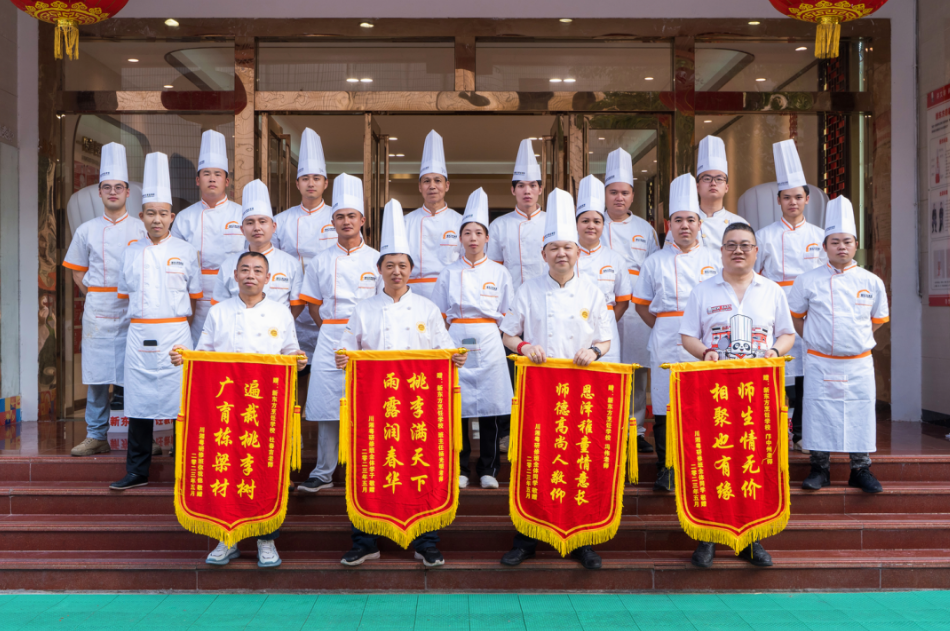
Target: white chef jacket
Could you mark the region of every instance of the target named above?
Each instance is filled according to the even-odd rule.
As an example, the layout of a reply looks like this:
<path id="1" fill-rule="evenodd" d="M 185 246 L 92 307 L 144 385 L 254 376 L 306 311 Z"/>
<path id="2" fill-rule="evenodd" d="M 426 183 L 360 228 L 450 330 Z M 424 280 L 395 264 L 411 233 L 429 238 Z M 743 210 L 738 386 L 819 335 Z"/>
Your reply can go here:
<path id="1" fill-rule="evenodd" d="M 446 206 L 437 211 L 431 211 L 425 205 L 405 215 L 405 223 L 410 252 L 414 264 L 409 281 L 417 294 L 430 298 L 439 274 L 445 267 L 458 259 L 461 252 L 459 236 L 462 215 Z"/>
<path id="2" fill-rule="evenodd" d="M 506 354 L 498 328 L 514 297 L 510 275 L 504 267 L 485 256 L 474 264 L 463 256 L 442 271 L 435 286 L 432 298 L 449 323 L 449 333 L 457 347 L 463 347 L 469 350 L 466 364 L 459 370 L 459 380 L 462 396 L 462 418 L 497 416 L 510 414 L 512 390 L 506 363 Z"/>
<path id="3" fill-rule="evenodd" d="M 125 390 L 125 415 L 134 418 L 157 419 L 175 419 L 179 411 L 182 369 L 171 364 L 169 352 L 176 344 L 191 348 L 192 342 L 187 316 L 192 315 L 191 300 L 202 298 L 202 278 L 196 249 L 188 243 L 169 235 L 156 245 L 147 236 L 126 249 L 118 292 L 119 299 L 127 301 L 131 321 L 127 338 L 124 380 Z"/>
<path id="4" fill-rule="evenodd" d="M 595 343 L 613 340 L 610 322 L 612 315 L 607 309 L 604 295 L 592 281 L 577 273 L 561 287 L 547 272 L 526 282 L 517 290 L 513 304 L 503 320 L 500 328 L 502 332 L 512 336 L 518 336 L 533 345 L 542 345 L 547 357 L 573 359 L 577 351 L 590 347 Z"/>
<path id="5" fill-rule="evenodd" d="M 444 321 L 438 308 L 432 301 L 417 294 L 410 288 L 397 303 L 383 291 L 359 303 L 354 310 L 344 331 L 340 347 L 347 350 L 428 350 L 457 348 L 445 327 Z"/>
<path id="6" fill-rule="evenodd" d="M 250 309 L 237 295 L 211 307 L 199 340 L 195 350 L 204 351 L 269 354 L 289 354 L 299 348 L 295 332 L 294 322 L 289 310 L 283 305 L 269 299 L 265 295 L 264 299 Z"/>
<path id="7" fill-rule="evenodd" d="M 305 303 L 299 298 L 304 275 L 300 260 L 272 246 L 263 253 L 267 259 L 269 272 L 271 277 L 265 291 L 268 298 L 287 307 L 301 305 Z M 231 254 L 221 265 L 216 280 L 212 305 L 224 301 L 239 294 L 239 287 L 234 275 L 238 259 L 244 252 Z"/>
<path id="8" fill-rule="evenodd" d="M 692 290 L 680 322 L 680 334 L 700 339 L 707 348 L 727 349 L 730 341 L 730 319 L 736 315 L 744 315 L 752 319 L 752 345 L 762 356 L 773 347 L 775 338 L 795 332 L 784 291 L 778 284 L 755 273 L 752 282 L 746 290 L 740 303 L 733 288 L 725 279 L 721 271 L 717 275 L 698 285 Z"/>
<path id="9" fill-rule="evenodd" d="M 122 384 L 124 380 L 124 360 L 128 324 L 127 303 L 118 299 L 117 290 L 121 277 L 124 254 L 130 245 L 141 239 L 147 239 L 147 232 L 142 221 L 126 214 L 114 222 L 104 215 L 83 223 L 75 232 L 63 263 L 68 269 L 85 272 L 82 283 L 89 288 L 85 301 L 82 319 L 82 379 L 84 384 Z"/>
<path id="10" fill-rule="evenodd" d="M 596 248 L 589 251 L 579 245 L 580 256 L 574 270 L 593 282 L 605 296 L 608 310 L 613 311 L 618 302 L 629 302 L 632 292 L 630 281 L 630 275 L 627 271 L 625 262 L 622 256 L 599 242 Z M 621 359 L 621 342 L 618 324 L 613 313 L 608 318 L 612 336 L 611 347 L 601 361 L 620 363 Z"/>
<path id="11" fill-rule="evenodd" d="M 241 230 L 242 216 L 242 206 L 224 197 L 213 209 L 202 200 L 180 212 L 176 217 L 171 227 L 171 235 L 188 242 L 197 249 L 203 277 L 202 288 L 203 298 L 198 302 L 191 329 L 194 340 L 201 334 L 203 323 L 211 306 L 217 274 L 221 265 L 230 254 L 244 251 L 246 240 Z"/>
<path id="12" fill-rule="evenodd" d="M 783 218 L 757 231 L 756 238 L 759 249 L 755 270 L 784 288 L 787 297 L 791 293 L 793 282 L 798 276 L 827 262 L 827 256 L 822 246 L 824 235 L 823 229 L 803 221 L 794 227 Z M 796 334 L 795 344 L 789 353 L 794 359 L 786 363 L 786 378 L 802 377 L 805 351 L 802 339 Z"/>
<path id="13" fill-rule="evenodd" d="M 539 208 L 529 216 L 518 208 L 492 221 L 489 227 L 489 239 L 486 253 L 489 258 L 504 265 L 511 275 L 513 288 L 516 292 L 524 282 L 548 272 L 548 266 L 542 258 L 543 237 L 546 213 Z"/>
<path id="14" fill-rule="evenodd" d="M 700 239 L 704 247 L 711 249 L 719 254 L 723 239 L 723 234 L 726 228 L 729 224 L 737 222 L 742 223 L 749 223 L 738 215 L 728 211 L 723 208 L 716 212 L 711 216 L 706 216 L 705 212 L 700 212 L 702 222 Z M 671 232 L 668 231 L 665 241 L 664 248 L 670 248 L 674 242 Z"/>
<path id="15" fill-rule="evenodd" d="M 277 228 L 271 242 L 275 247 L 297 258 L 305 271 L 313 257 L 320 252 L 331 248 L 336 245 L 338 237 L 332 222 L 332 207 L 321 201 L 320 205 L 311 210 L 298 205 L 276 215 Z M 304 309 L 297 317 L 297 336 L 302 349 L 311 360 L 318 339 L 318 327 L 311 317 L 308 309 Z"/>

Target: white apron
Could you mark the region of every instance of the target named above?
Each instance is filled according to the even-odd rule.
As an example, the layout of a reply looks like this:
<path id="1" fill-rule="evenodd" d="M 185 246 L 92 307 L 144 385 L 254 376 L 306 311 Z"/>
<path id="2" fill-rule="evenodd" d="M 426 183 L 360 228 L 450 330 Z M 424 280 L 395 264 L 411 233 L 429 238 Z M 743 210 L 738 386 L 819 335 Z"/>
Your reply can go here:
<path id="1" fill-rule="evenodd" d="M 876 452 L 876 420 L 875 413 L 876 387 L 874 374 L 873 359 L 870 355 L 855 359 L 827 358 L 808 353 L 804 362 L 808 377 L 805 381 L 803 400 L 803 447 L 808 450 L 834 452 L 867 453 Z"/>
<path id="2" fill-rule="evenodd" d="M 123 385 L 126 342 L 129 321 L 127 316 L 128 301 L 118 299 L 116 291 L 97 291 L 90 289 L 86 295 L 82 319 L 82 382 L 87 385 L 106 384 Z"/>
<path id="3" fill-rule="evenodd" d="M 190 329 L 187 321 L 167 323 L 133 323 L 129 325 L 125 369 L 125 412 L 128 417 L 150 419 L 174 419 L 178 417 L 181 396 L 182 368 L 173 366 L 169 354 L 173 346 L 182 345 L 189 349 L 193 347 Z M 146 339 L 158 341 L 158 346 L 145 346 Z"/>
<path id="4" fill-rule="evenodd" d="M 635 305 L 631 304 L 621 319 L 619 325 L 620 329 L 621 357 L 623 363 L 635 363 L 645 367 L 649 366 L 651 361 L 648 347 L 651 334 L 651 330 L 636 311 Z"/>
<path id="5" fill-rule="evenodd" d="M 682 346 L 682 339 L 679 333 L 682 316 L 657 317 L 651 334 L 649 347 L 651 358 L 651 389 L 653 414 L 665 415 L 670 401 L 670 370 L 661 368 L 662 363 L 690 362 L 695 360 Z"/>
<path id="6" fill-rule="evenodd" d="M 622 343 L 618 325 L 613 309 L 608 308 L 609 312 L 609 321 L 612 338 L 610 348 L 600 361 L 615 363 L 621 363 L 622 351 L 621 353 Z"/>
<path id="7" fill-rule="evenodd" d="M 344 371 L 335 367 L 335 351 L 341 347 L 340 341 L 346 326 L 346 322 L 334 323 L 325 320 L 320 328 L 316 349 L 313 354 L 309 384 L 309 390 L 305 416 L 307 421 L 339 421 L 339 410 L 340 400 L 343 396 L 344 380 Z"/>
<path id="8" fill-rule="evenodd" d="M 791 349 L 787 354 L 794 358 L 790 361 L 786 361 L 785 368 L 786 385 L 793 385 L 795 378 L 804 376 L 804 357 L 806 350 L 803 339 L 795 332 L 793 345 Z M 785 292 L 787 299 L 790 294 L 792 289 L 792 284 L 782 284 L 782 288 Z"/>
<path id="9" fill-rule="evenodd" d="M 497 324 L 487 323 L 460 323 L 454 320 L 449 327 L 449 333 L 455 344 L 468 350 L 466 362 L 459 372 L 459 380 L 462 397 L 462 418 L 482 418 L 492 416 L 501 416 L 510 414 L 513 391 L 507 368 L 506 355 Z M 476 340 L 475 344 L 462 342 L 471 338 Z"/>

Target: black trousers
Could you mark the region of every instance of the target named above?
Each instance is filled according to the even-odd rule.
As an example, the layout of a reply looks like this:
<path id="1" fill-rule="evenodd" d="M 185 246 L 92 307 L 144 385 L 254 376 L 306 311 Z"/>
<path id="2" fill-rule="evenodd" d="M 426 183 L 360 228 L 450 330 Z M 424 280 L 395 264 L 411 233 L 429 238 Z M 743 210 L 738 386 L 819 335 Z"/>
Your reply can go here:
<path id="1" fill-rule="evenodd" d="M 129 418 L 128 441 L 128 446 L 126 467 L 127 473 L 148 477 L 149 470 L 152 457 L 153 427 L 153 419 Z"/>
<path id="2" fill-rule="evenodd" d="M 480 454 L 475 466 L 476 473 L 479 478 L 485 475 L 497 477 L 500 465 L 500 456 L 498 448 L 498 442 L 501 437 L 499 431 L 503 422 L 510 423 L 510 417 L 506 415 L 479 418 L 479 423 L 480 439 L 479 437 Z M 470 478 L 470 465 L 471 443 L 469 436 L 468 428 L 472 419 L 463 419 L 462 429 L 463 447 L 460 453 L 460 474 Z"/>
<path id="3" fill-rule="evenodd" d="M 801 441 L 802 437 L 803 401 L 804 377 L 795 377 L 792 385 L 786 385 L 785 389 L 789 408 L 793 408 L 793 414 L 791 419 L 791 423 L 793 438 L 793 442 Z"/>
<path id="4" fill-rule="evenodd" d="M 653 429 L 654 433 L 655 448 L 658 460 L 658 465 L 661 469 L 666 466 L 666 424 L 667 416 L 654 414 L 654 425 Z"/>

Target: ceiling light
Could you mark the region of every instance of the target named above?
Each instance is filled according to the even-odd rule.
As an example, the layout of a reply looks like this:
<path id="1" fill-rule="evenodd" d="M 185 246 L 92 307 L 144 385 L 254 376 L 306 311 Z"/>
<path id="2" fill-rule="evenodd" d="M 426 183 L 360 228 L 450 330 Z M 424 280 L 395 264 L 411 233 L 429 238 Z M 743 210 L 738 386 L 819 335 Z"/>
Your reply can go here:
<path id="1" fill-rule="evenodd" d="M 589 154 L 593 154 L 594 152 L 593 151 L 589 151 Z"/>
<path id="2" fill-rule="evenodd" d="M 657 160 L 653 160 L 654 163 L 657 163 Z"/>
<path id="3" fill-rule="evenodd" d="M 173 85 L 167 84 L 163 86 L 165 89 L 169 89 L 173 88 Z"/>
<path id="4" fill-rule="evenodd" d="M 568 78 L 563 80 L 566 83 L 573 83 L 577 80 L 573 78 Z"/>
<path id="5" fill-rule="evenodd" d="M 561 18 L 559 21 L 562 23 L 571 23 L 573 20 L 570 18 Z"/>
<path id="6" fill-rule="evenodd" d="M 649 81 L 655 80 L 654 79 L 654 77 L 645 77 L 644 80 Z"/>
<path id="7" fill-rule="evenodd" d="M 602 141 L 606 140 L 605 139 L 605 137 L 599 137 L 598 139 Z"/>
<path id="8" fill-rule="evenodd" d="M 764 78 L 756 78 L 756 82 L 764 82 L 768 79 Z"/>
<path id="9" fill-rule="evenodd" d="M 396 157 L 405 157 L 405 154 L 399 153 L 400 154 L 396 154 Z"/>
<path id="10" fill-rule="evenodd" d="M 396 137 L 390 137 L 389 140 L 391 141 L 395 141 L 399 139 Z"/>
<path id="11" fill-rule="evenodd" d="M 360 25 L 360 27 L 365 28 L 373 28 L 374 26 L 374 24 L 367 22 L 361 22 Z"/>
<path id="12" fill-rule="evenodd" d="M 345 80 L 349 83 L 358 83 L 360 79 L 356 78 L 348 78 Z"/>
<path id="13" fill-rule="evenodd" d="M 391 153 L 387 155 L 390 157 L 396 157 L 396 154 L 393 154 Z"/>
<path id="14" fill-rule="evenodd" d="M 795 49 L 797 51 L 806 51 L 807 49 L 807 47 L 805 46 L 801 46 Z"/>
<path id="15" fill-rule="evenodd" d="M 703 122 L 706 124 L 712 123 L 712 120 L 704 120 Z"/>
<path id="16" fill-rule="evenodd" d="M 130 58 L 126 61 L 130 62 L 135 63 L 139 62 L 139 59 L 135 58 Z"/>
<path id="17" fill-rule="evenodd" d="M 166 26 L 173 27 L 178 27 L 180 23 L 176 20 L 172 18 L 168 18 L 164 22 Z"/>
<path id="18" fill-rule="evenodd" d="M 536 158 L 537 157 L 541 157 L 540 154 L 534 154 Z"/>
<path id="19" fill-rule="evenodd" d="M 362 83 L 372 83 L 373 81 L 373 79 L 369 78 L 361 78 L 360 81 Z"/>
<path id="20" fill-rule="evenodd" d="M 641 173 L 646 173 L 649 171 L 645 169 L 641 171 L 643 172 Z"/>
<path id="21" fill-rule="evenodd" d="M 748 24 L 751 25 L 758 25 L 761 23 L 758 21 L 749 21 Z"/>
<path id="22" fill-rule="evenodd" d="M 549 81 L 552 83 L 561 83 L 562 81 L 561 79 L 557 78 L 551 78 Z"/>

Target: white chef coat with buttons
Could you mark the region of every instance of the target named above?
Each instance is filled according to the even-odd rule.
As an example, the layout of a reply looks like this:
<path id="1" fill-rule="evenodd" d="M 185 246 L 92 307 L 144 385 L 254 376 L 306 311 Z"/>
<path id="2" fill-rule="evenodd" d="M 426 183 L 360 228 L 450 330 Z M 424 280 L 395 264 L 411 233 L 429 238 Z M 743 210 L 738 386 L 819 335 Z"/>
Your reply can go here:
<path id="1" fill-rule="evenodd" d="M 873 325 L 888 322 L 889 313 L 884 283 L 879 277 L 852 262 L 843 272 L 827 263 L 801 275 L 796 279 L 789 297 L 789 306 L 793 317 L 805 318 L 803 339 L 806 347 L 803 404 L 803 447 L 810 450 L 862 453 L 876 451 L 875 403 L 876 387 L 871 349 L 875 346 Z"/>
<path id="2" fill-rule="evenodd" d="M 486 252 L 489 258 L 504 265 L 511 275 L 514 290 L 517 291 L 524 282 L 548 272 L 548 266 L 542 258 L 543 237 L 547 214 L 539 208 L 529 216 L 518 208 L 492 221 L 489 227 L 489 239 Z"/>
<path id="3" fill-rule="evenodd" d="M 297 258 L 301 264 L 304 272 L 312 259 L 318 253 L 336 246 L 338 237 L 332 222 L 332 206 L 322 203 L 310 211 L 300 204 L 274 216 L 277 226 L 272 242 L 275 247 Z M 311 360 L 318 339 L 318 327 L 311 317 L 308 309 L 304 309 L 297 317 L 297 333 L 301 348 Z"/>
<path id="4" fill-rule="evenodd" d="M 63 263 L 68 269 L 85 272 L 82 283 L 89 288 L 85 301 L 82 319 L 82 380 L 84 384 L 123 384 L 126 338 L 129 321 L 126 302 L 118 299 L 117 290 L 120 280 L 125 251 L 138 240 L 147 239 L 147 232 L 142 221 L 125 213 L 114 222 L 104 215 L 83 223 L 75 232 Z"/>
<path id="5" fill-rule="evenodd" d="M 647 259 L 642 269 L 636 286 L 633 291 L 632 303 L 649 306 L 649 312 L 657 317 L 650 336 L 649 347 L 651 359 L 651 391 L 654 414 L 665 414 L 669 401 L 669 370 L 659 368 L 661 363 L 693 362 L 693 357 L 683 349 L 679 332 L 681 320 L 692 290 L 702 282 L 715 276 L 721 270 L 721 254 L 697 243 L 689 252 L 683 252 L 674 242 L 670 248 L 665 248 Z"/>
<path id="6" fill-rule="evenodd" d="M 734 213 L 728 211 L 723 208 L 716 212 L 711 216 L 701 213 L 702 222 L 700 238 L 703 246 L 714 251 L 718 254 L 722 245 L 723 239 L 723 233 L 730 223 L 748 223 L 745 219 Z M 674 241 L 670 230 L 668 232 L 665 240 L 664 249 L 672 247 Z"/>
<path id="7" fill-rule="evenodd" d="M 624 257 L 629 277 L 631 294 L 639 279 L 640 271 L 647 257 L 660 250 L 655 229 L 645 220 L 631 213 L 622 221 L 614 221 L 605 214 L 605 225 L 601 240 L 607 246 Z M 647 348 L 651 329 L 646 325 L 633 308 L 629 308 L 619 323 L 621 360 L 625 363 L 635 363 L 646 366 L 650 363 L 649 352 Z"/>
<path id="8" fill-rule="evenodd" d="M 519 336 L 529 344 L 542 346 L 547 357 L 573 359 L 579 350 L 589 348 L 595 343 L 609 341 L 613 344 L 610 322 L 612 315 L 607 309 L 604 295 L 592 281 L 576 273 L 561 287 L 547 272 L 524 283 L 517 291 L 511 307 L 501 324 L 501 331 L 512 336 Z"/>
<path id="9" fill-rule="evenodd" d="M 785 290 L 786 296 L 790 294 L 795 279 L 802 274 L 826 263 L 827 257 L 822 246 L 824 230 L 803 220 L 797 226 L 793 226 L 781 217 L 779 220 L 759 230 L 756 234 L 756 241 L 759 249 L 755 269 L 764 276 L 776 282 Z M 795 343 L 789 353 L 794 359 L 786 363 L 786 378 L 803 376 L 803 370 L 805 349 L 801 338 L 796 334 Z"/>
<path id="10" fill-rule="evenodd" d="M 288 307 L 304 304 L 300 297 L 304 274 L 299 260 L 288 254 L 271 246 L 268 250 L 262 253 L 267 257 L 270 280 L 265 289 L 267 298 Z M 234 275 L 238 260 L 243 252 L 230 255 L 222 264 L 216 280 L 212 305 L 224 301 L 239 294 L 239 287 Z"/>
<path id="11" fill-rule="evenodd" d="M 202 282 L 203 298 L 198 302 L 191 328 L 193 339 L 196 340 L 201 333 L 204 321 L 211 306 L 217 274 L 221 265 L 230 254 L 243 251 L 246 244 L 246 240 L 241 230 L 242 216 L 242 208 L 240 204 L 224 198 L 212 208 L 202 200 L 178 213 L 171 227 L 171 235 L 188 242 L 197 249 L 203 277 Z"/>
<path id="12" fill-rule="evenodd" d="M 608 318 L 612 334 L 612 346 L 602 359 L 604 361 L 617 363 L 621 361 L 621 343 L 618 325 L 613 311 L 618 302 L 629 302 L 632 292 L 630 281 L 630 275 L 627 271 L 625 262 L 622 256 L 600 243 L 590 251 L 579 246 L 580 254 L 575 269 L 584 277 L 592 281 L 605 296 L 607 307 L 610 313 Z"/>
<path id="13" fill-rule="evenodd" d="M 335 367 L 335 353 L 341 346 L 341 338 L 352 313 L 358 303 L 372 297 L 382 290 L 383 285 L 377 267 L 379 252 L 363 243 L 349 251 L 338 243 L 332 248 L 323 251 L 313 258 L 308 266 L 301 292 L 301 299 L 307 303 L 318 305 L 322 322 L 313 358 L 310 387 L 305 418 L 311 421 L 339 420 L 339 401 L 343 395 L 343 381 L 344 373 Z"/>
<path id="14" fill-rule="evenodd" d="M 430 299 L 439 274 L 444 268 L 457 260 L 461 253 L 459 234 L 462 215 L 446 206 L 437 211 L 431 211 L 425 205 L 405 215 L 405 224 L 410 253 L 414 263 L 409 282 L 417 294 Z"/>
<path id="15" fill-rule="evenodd" d="M 130 418 L 175 419 L 179 411 L 182 368 L 171 365 L 169 353 L 176 344 L 191 348 L 193 344 L 187 317 L 192 316 L 191 301 L 202 298 L 202 278 L 197 251 L 191 244 L 170 235 L 156 245 L 147 237 L 127 248 L 124 256 L 122 276 L 118 288 L 118 298 L 127 301 L 131 321 L 127 340 L 125 366 L 125 414 Z"/>
<path id="16" fill-rule="evenodd" d="M 752 319 L 752 346 L 762 356 L 774 346 L 774 340 L 783 335 L 795 333 L 784 290 L 778 284 L 758 274 L 753 274 L 752 282 L 746 289 L 740 302 L 733 288 L 724 278 L 721 270 L 717 275 L 696 286 L 692 291 L 681 319 L 679 333 L 701 340 L 706 348 L 717 348 L 723 350 L 729 346 L 730 320 L 734 315 L 744 315 Z"/>
<path id="17" fill-rule="evenodd" d="M 372 297 L 359 303 L 350 317 L 341 339 L 341 348 L 348 350 L 426 350 L 458 348 L 450 337 L 438 307 L 431 300 L 415 294 L 411 288 L 396 302 L 383 291 Z"/>
<path id="18" fill-rule="evenodd" d="M 212 306 L 210 310 L 195 350 L 204 351 L 269 354 L 288 354 L 299 349 L 293 319 L 289 310 L 283 305 L 269 299 L 266 296 L 251 309 L 237 296 Z"/>

